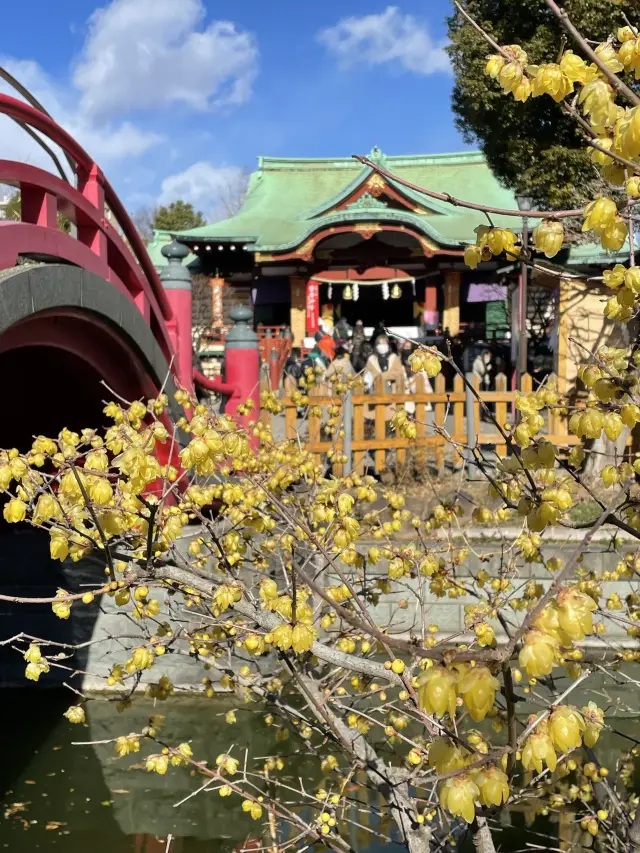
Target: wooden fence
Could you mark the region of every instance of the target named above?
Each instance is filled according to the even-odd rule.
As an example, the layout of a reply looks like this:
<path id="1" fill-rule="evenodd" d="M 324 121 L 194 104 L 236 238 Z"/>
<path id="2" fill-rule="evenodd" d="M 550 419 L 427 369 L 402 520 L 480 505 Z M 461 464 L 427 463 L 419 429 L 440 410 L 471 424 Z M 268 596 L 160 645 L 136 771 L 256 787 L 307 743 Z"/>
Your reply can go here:
<path id="1" fill-rule="evenodd" d="M 320 385 L 309 392 L 309 407 L 300 408 L 291 398 L 292 386 L 286 384 L 282 402 L 284 406 L 284 438 L 300 440 L 320 459 L 333 451 L 349 453 L 351 459 L 346 468 L 361 473 L 372 467 L 379 473 L 390 468 L 401 469 L 408 464 L 428 464 L 441 473 L 448 464 L 454 468 L 462 466 L 462 457 L 455 445 L 468 445 L 495 452 L 497 456 L 507 456 L 507 443 L 490 418 L 481 418 L 481 405 L 459 376 L 455 377 L 453 390 L 446 390 L 444 377 L 440 375 L 435 379 L 433 392 L 427 392 L 424 377 L 416 376 L 414 393 L 396 385 L 395 393 L 386 392 L 382 378 L 378 378 L 372 393 L 351 393 L 345 398 L 334 396 L 326 385 Z M 502 427 L 513 422 L 515 393 L 508 389 L 508 379 L 503 373 L 496 377 L 496 390 L 479 392 L 479 377 L 473 377 L 472 384 L 483 402 L 487 404 Z M 541 434 L 557 446 L 566 448 L 579 443 L 579 439 L 568 431 L 568 418 L 551 409 L 547 419 L 547 427 Z M 411 439 L 398 436 L 390 428 L 390 413 L 408 404 L 413 404 L 417 436 Z M 329 406 L 339 406 L 341 411 L 338 426 L 350 434 L 343 439 L 326 434 Z M 262 417 L 264 423 L 270 423 L 275 434 L 282 438 L 282 423 L 275 425 L 278 417 L 264 411 Z M 532 377 L 525 373 L 521 390 L 532 391 Z M 342 464 L 336 466 L 336 474 L 344 473 Z"/>

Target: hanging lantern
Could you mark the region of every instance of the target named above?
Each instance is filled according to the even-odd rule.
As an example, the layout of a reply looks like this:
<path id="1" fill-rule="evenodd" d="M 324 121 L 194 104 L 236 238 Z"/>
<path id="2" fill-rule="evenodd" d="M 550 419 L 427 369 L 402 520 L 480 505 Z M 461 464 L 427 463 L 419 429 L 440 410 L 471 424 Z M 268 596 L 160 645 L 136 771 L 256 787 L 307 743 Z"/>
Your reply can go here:
<path id="1" fill-rule="evenodd" d="M 353 299 L 354 301 L 358 301 L 359 297 L 359 284 L 355 283 L 353 286 Z"/>
<path id="2" fill-rule="evenodd" d="M 387 281 L 383 282 L 381 286 L 382 290 L 382 294 L 383 300 L 388 300 L 389 298 L 389 286 Z"/>
<path id="3" fill-rule="evenodd" d="M 393 299 L 397 299 L 401 298 L 402 294 L 402 291 L 398 283 L 394 284 L 391 290 L 391 298 Z"/>
<path id="4" fill-rule="evenodd" d="M 331 284 L 329 284 L 327 290 L 327 297 L 329 301 L 331 301 L 333 293 L 333 289 Z"/>
<path id="5" fill-rule="evenodd" d="M 351 285 L 346 285 L 343 290 L 343 300 L 351 301 L 353 298 L 353 294 L 352 290 Z"/>

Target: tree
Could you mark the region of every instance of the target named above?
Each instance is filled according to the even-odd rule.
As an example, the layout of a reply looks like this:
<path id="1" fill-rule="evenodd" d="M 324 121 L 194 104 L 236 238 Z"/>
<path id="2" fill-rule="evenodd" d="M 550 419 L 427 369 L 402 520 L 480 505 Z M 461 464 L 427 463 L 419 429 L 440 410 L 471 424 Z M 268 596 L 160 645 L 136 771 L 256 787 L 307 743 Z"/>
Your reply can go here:
<path id="1" fill-rule="evenodd" d="M 455 14 L 449 18 L 450 53 L 455 75 L 453 106 L 457 125 L 468 143 L 479 143 L 492 170 L 505 185 L 523 194 L 533 196 L 538 204 L 557 209 L 572 207 L 587 201 L 599 183 L 599 177 L 584 146 L 584 132 L 569 115 L 560 111 L 550 98 L 529 99 L 524 103 L 503 97 L 498 84 L 483 72 L 490 48 L 480 33 L 461 15 Z M 561 51 L 566 38 L 554 22 L 552 11 L 541 0 L 466 0 L 463 7 L 501 45 L 518 44 L 525 50 L 531 63 L 547 62 Z M 604 40 L 610 36 L 613 4 L 607 0 L 565 0 L 564 7 L 578 29 L 589 39 Z M 640 11 L 634 3 L 625 2 L 618 5 L 636 25 L 640 25 Z"/>
<path id="2" fill-rule="evenodd" d="M 191 203 L 182 200 L 178 200 L 166 205 L 160 206 L 153 211 L 153 215 L 152 224 L 154 229 L 174 232 L 188 230 L 202 226 L 206 224 L 204 217 L 201 211 L 196 211 Z"/>
<path id="3" fill-rule="evenodd" d="M 219 189 L 217 209 L 222 213 L 221 218 L 230 218 L 238 214 L 246 199 L 248 190 L 249 180 L 249 172 L 245 168 L 240 171 L 233 173 L 227 178 Z"/>
<path id="4" fill-rule="evenodd" d="M 150 242 L 153 236 L 154 222 L 158 209 L 157 207 L 148 206 L 137 209 L 132 215 L 132 220 L 140 236 L 146 243 Z"/>
<path id="5" fill-rule="evenodd" d="M 50 604 L 55 617 L 67 620 L 77 608 L 96 607 L 108 597 L 123 614 L 122 633 L 110 638 L 119 655 L 103 678 L 119 698 L 120 734 L 112 740 L 115 755 L 156 774 L 187 772 L 194 778 L 191 796 L 218 796 L 257 823 L 255 844 L 285 851 L 321 842 L 337 853 L 351 852 L 354 833 L 418 853 L 472 841 L 476 851 L 494 853 L 500 842 L 499 815 L 522 804 L 541 816 L 564 811 L 578 836 L 563 842 L 620 853 L 640 850 L 640 811 L 634 789 L 638 738 L 620 732 L 608 691 L 621 681 L 638 686 L 639 604 L 633 585 L 640 570 L 640 495 L 634 478 L 640 464 L 612 456 L 596 489 L 580 473 L 589 442 L 604 433 L 612 440 L 640 421 L 640 361 L 635 340 L 625 347 L 602 347 L 587 356 L 580 374 L 590 396 L 576 408 L 550 383 L 516 397 L 517 418 L 507 431 L 496 422 L 508 455 L 493 461 L 455 436 L 456 449 L 485 475 L 489 489 L 472 510 L 474 524 L 517 524 L 520 533 L 510 547 L 490 544 L 474 556 L 460 527 L 463 501 L 435 502 L 425 519 L 407 510 L 404 495 L 362 474 L 339 475 L 342 412 L 331 397 L 322 428 L 337 441 L 324 461 L 306 447 L 302 436 L 278 442 L 260 418 L 246 430 L 228 415 L 216 416 L 181 389 L 174 394 L 175 412 L 167 396 L 106 405 L 109 428 L 37 437 L 25 455 L 11 449 L 0 454 L 0 483 L 5 492 L 4 519 L 9 524 L 29 523 L 48 532 L 52 559 L 95 557 L 101 576 L 94 589 L 60 590 L 48 599 L 10 598 L 28 605 Z M 587 144 L 610 179 L 622 175 L 627 197 L 617 205 L 609 196 L 560 212 L 532 211 L 535 250 L 553 258 L 563 245 L 563 222 L 578 218 L 609 249 L 620 250 L 634 225 L 640 189 L 640 99 L 625 83 L 640 64 L 640 34 L 622 25 L 613 41 L 595 47 L 578 35 L 554 0 L 543 0 L 580 49 L 532 68 L 519 48 L 495 43 L 486 71 L 500 80 L 506 96 L 534 93 L 572 105 L 577 88 L 580 119 L 597 134 Z M 254 754 L 234 737 L 235 711 L 227 712 L 228 746 L 211 762 L 163 732 L 161 716 L 133 732 L 126 719 L 140 685 L 159 703 L 173 692 L 166 661 L 181 657 L 201 675 L 205 696 L 215 696 L 216 685 L 235 693 L 239 712 L 276 731 L 273 754 Z M 36 681 L 59 666 L 72 681 L 80 674 L 68 661 L 74 644 L 34 637 L 25 631 L 11 637 L 10 644 L 26 661 L 25 677 Z M 628 265 L 618 264 L 604 275 L 611 294 L 604 312 L 624 327 L 640 308 L 640 271 L 631 245 Z M 469 267 L 488 259 L 534 261 L 511 228 L 481 225 L 464 256 Z M 412 371 L 434 378 L 451 357 L 421 344 L 409 359 Z M 576 444 L 567 455 L 545 436 L 546 419 L 566 416 Z M 432 612 L 443 600 L 464 601 L 464 629 L 439 627 Z M 65 716 L 78 725 L 105 696 L 77 692 Z M 392 429 L 410 444 L 421 425 L 401 406 L 391 420 Z M 597 570 L 591 552 L 597 534 L 620 560 L 612 571 Z M 547 535 L 577 530 L 570 557 L 559 559 Z M 294 400 L 300 408 L 309 407 L 317 377 L 310 367 Z M 595 519 L 576 521 L 571 510 L 584 497 L 596 508 Z M 283 410 L 281 400 L 266 392 L 262 406 L 271 413 Z M 334 379 L 336 396 L 353 389 L 360 380 Z M 618 624 L 631 642 L 610 642 L 606 631 Z M 534 834 L 535 846 L 558 850 L 557 841 Z M 155 454 L 162 445 L 173 459 L 163 466 Z M 623 595 L 602 582 L 625 581 Z M 409 613 L 409 627 L 398 628 L 398 614 Z M 290 766 L 279 752 L 288 738 Z M 467 382 L 488 419 L 491 411 Z M 614 743 L 605 759 L 604 734 Z M 518 221 L 518 210 L 497 211 Z M 178 459 L 171 453 L 186 436 Z M 302 780 L 295 759 L 306 765 Z M 251 414 L 250 402 L 237 412 Z"/>

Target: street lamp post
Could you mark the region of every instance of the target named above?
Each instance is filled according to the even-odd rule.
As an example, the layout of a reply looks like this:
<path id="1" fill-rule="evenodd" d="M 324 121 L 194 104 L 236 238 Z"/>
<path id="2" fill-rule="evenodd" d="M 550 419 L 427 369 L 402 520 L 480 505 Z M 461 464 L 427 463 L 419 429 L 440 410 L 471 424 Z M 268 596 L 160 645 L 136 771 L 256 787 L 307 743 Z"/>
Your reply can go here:
<path id="1" fill-rule="evenodd" d="M 528 335 L 527 330 L 528 286 L 528 267 L 523 256 L 520 273 L 517 332 L 518 336 L 517 365 L 517 384 L 521 389 L 522 377 L 527 371 L 528 363 Z M 519 209 L 525 214 L 523 218 L 522 249 L 524 257 L 528 253 L 529 245 L 529 222 L 526 213 L 533 209 L 534 199 L 528 196 L 517 195 L 516 199 Z M 512 334 L 516 331 L 515 327 Z"/>

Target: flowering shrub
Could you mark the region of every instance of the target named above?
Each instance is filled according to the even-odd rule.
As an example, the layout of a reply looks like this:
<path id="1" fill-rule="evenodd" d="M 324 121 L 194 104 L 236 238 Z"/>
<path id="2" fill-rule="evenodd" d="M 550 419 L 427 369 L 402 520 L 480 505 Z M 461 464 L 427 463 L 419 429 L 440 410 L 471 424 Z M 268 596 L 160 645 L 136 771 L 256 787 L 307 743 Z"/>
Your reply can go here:
<path id="1" fill-rule="evenodd" d="M 349 850 L 349 783 L 354 779 L 382 795 L 403 842 L 412 853 L 435 849 L 471 826 L 478 850 L 494 850 L 487 817 L 535 796 L 539 811 L 572 807 L 586 836 L 606 835 L 610 848 L 624 850 L 640 836 L 631 787 L 632 756 L 621 749 L 613 782 L 594 751 L 607 722 L 604 691 L 582 706 L 572 700 L 608 653 L 611 669 L 638 664 L 639 652 L 606 644 L 607 619 L 625 626 L 630 639 L 640 636 L 638 595 L 604 597 L 601 581 L 637 578 L 639 558 L 633 550 L 623 553 L 613 573 L 588 568 L 590 540 L 604 526 L 640 539 L 640 500 L 634 483 L 640 462 L 615 461 L 602 470 L 602 487 L 594 490 L 580 477 L 586 441 L 605 435 L 613 440 L 640 421 L 639 352 L 635 341 L 629 348 L 600 348 L 581 369 L 589 395 L 587 406 L 573 412 L 552 384 L 516 398 L 517 419 L 504 437 L 510 452 L 494 466 L 482 464 L 488 480 L 487 502 L 472 509 L 474 523 L 510 522 L 522 531 L 495 570 L 467 570 L 471 549 L 452 536 L 464 511 L 460 502 L 437 503 L 426 519 L 411 514 L 401 493 L 358 474 L 334 476 L 297 440 L 277 442 L 261 422 L 248 435 L 225 416 L 215 416 L 183 389 L 175 396 L 185 415 L 170 429 L 166 397 L 105 406 L 109 428 L 37 437 L 27 454 L 11 448 L 0 453 L 0 485 L 6 497 L 2 515 L 11 525 L 27 522 L 49 532 L 52 559 L 78 561 L 92 552 L 104 558 L 105 583 L 81 594 L 60 589 L 47 603 L 61 620 L 108 597 L 138 623 L 141 633 L 120 638 L 122 659 L 114 663 L 105 684 L 120 696 L 124 732 L 113 742 L 116 757 L 143 752 L 145 770 L 163 775 L 186 766 L 255 821 L 292 825 L 297 844 L 321 841 L 337 851 Z M 627 190 L 622 201 L 603 195 L 578 212 L 531 212 L 541 220 L 534 233 L 534 250 L 552 259 L 564 244 L 563 218 L 577 214 L 607 249 L 619 249 L 631 238 L 629 265 L 617 264 L 604 277 L 612 292 L 604 313 L 621 324 L 636 316 L 640 290 L 633 246 L 636 201 L 640 196 L 640 100 L 619 76 L 640 74 L 640 35 L 623 25 L 614 38 L 594 48 L 575 33 L 577 54 L 567 47 L 556 61 L 533 67 L 520 47 L 495 45 L 486 70 L 516 100 L 548 96 L 577 117 L 605 180 Z M 139 687 L 160 702 L 175 690 L 162 663 L 178 653 L 201 670 L 204 696 L 232 688 L 270 725 L 297 731 L 304 752 L 327 780 L 315 793 L 289 777 L 282 757 L 254 758 L 231 747 L 209 767 L 188 744 L 164 742 L 160 717 L 139 732 L 126 732 L 126 711 Z M 496 256 L 536 263 L 512 229 L 482 225 L 464 256 L 470 267 Z M 597 520 L 588 524 L 570 560 L 545 555 L 547 530 L 573 526 L 571 508 L 586 495 L 600 508 Z M 25 677 L 36 681 L 62 660 L 55 642 L 24 637 Z M 429 616 L 435 602 L 464 597 L 465 631 L 444 632 Z M 566 459 L 543 435 L 549 413 L 566 414 L 577 443 Z M 401 631 L 377 614 L 387 595 L 415 613 L 412 630 Z M 424 346 L 411 356 L 411 369 L 435 377 L 446 357 Z M 70 723 L 83 725 L 91 698 L 79 696 L 65 714 Z M 392 428 L 409 439 L 416 434 L 415 418 L 404 411 L 392 419 Z M 173 464 L 161 465 L 156 454 L 159 444 L 180 451 Z M 531 565 L 544 566 L 548 581 L 520 578 Z M 340 437 L 340 406 L 335 406 L 326 429 Z M 312 372 L 297 392 L 298 405 L 307 405 Z M 553 0 L 544 1 L 571 33 L 571 25 Z M 273 394 L 264 401 L 270 412 L 281 410 Z M 304 809 L 290 807 L 292 789 Z M 237 717 L 231 709 L 224 719 L 232 727 Z M 337 444 L 331 461 L 342 462 Z"/>

